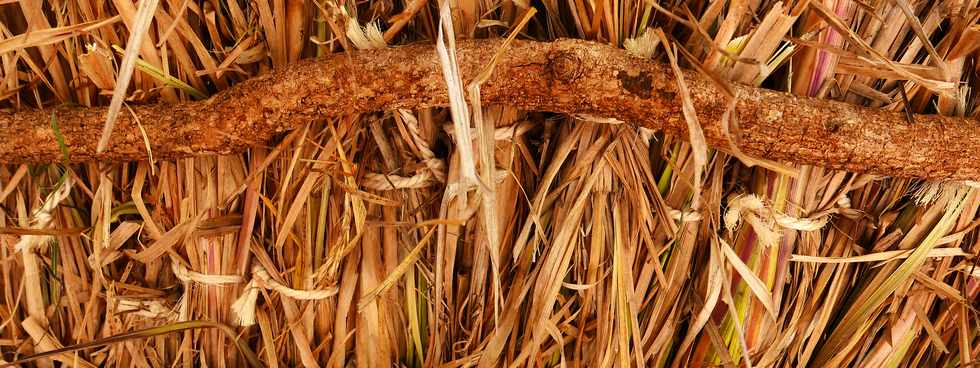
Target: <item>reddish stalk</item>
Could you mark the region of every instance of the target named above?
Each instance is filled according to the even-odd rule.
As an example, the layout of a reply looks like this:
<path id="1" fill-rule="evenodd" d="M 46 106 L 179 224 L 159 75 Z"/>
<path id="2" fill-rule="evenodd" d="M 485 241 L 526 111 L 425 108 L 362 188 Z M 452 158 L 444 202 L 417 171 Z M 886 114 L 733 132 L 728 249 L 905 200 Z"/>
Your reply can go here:
<path id="1" fill-rule="evenodd" d="M 274 134 L 323 117 L 402 108 L 445 106 L 449 101 L 434 48 L 429 45 L 412 45 L 301 61 L 280 70 L 248 80 L 204 101 L 134 107 L 156 158 L 173 158 L 198 154 L 231 154 L 268 141 Z M 736 110 L 741 131 L 739 147 L 743 153 L 765 158 L 873 174 L 930 179 L 980 179 L 980 161 L 973 158 L 980 149 L 980 128 L 975 120 L 916 114 L 914 124 L 908 123 L 906 115 L 745 86 L 734 87 L 740 97 Z M 666 65 L 629 56 L 623 50 L 579 40 L 562 40 L 546 43 L 516 40 L 497 66 L 493 77 L 481 86 L 483 103 L 512 105 L 524 109 L 609 117 L 687 137 L 687 131 L 673 74 Z M 0 163 L 41 163 L 62 161 L 62 155 L 50 125 L 51 113 L 55 113 L 73 161 L 124 161 L 145 159 L 147 154 L 142 135 L 131 114 L 120 115 L 107 152 L 95 153 L 105 108 L 59 107 L 54 109 L 0 113 Z M 708 144 L 724 150 L 731 144 L 720 123 L 729 99 L 710 79 L 690 71 L 685 75 Z M 458 64 L 465 80 L 473 79 L 501 44 L 501 40 L 475 40 L 458 42 Z"/>

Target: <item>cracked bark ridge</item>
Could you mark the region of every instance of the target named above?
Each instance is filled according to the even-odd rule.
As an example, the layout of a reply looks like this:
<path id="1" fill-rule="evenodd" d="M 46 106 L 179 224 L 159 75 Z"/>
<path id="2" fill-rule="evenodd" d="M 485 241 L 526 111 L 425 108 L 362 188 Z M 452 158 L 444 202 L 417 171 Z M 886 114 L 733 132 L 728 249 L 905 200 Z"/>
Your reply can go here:
<path id="1" fill-rule="evenodd" d="M 274 134 L 323 117 L 392 109 L 446 106 L 449 98 L 432 45 L 414 45 L 333 55 L 306 61 L 245 81 L 204 101 L 167 105 L 134 106 L 156 158 L 170 159 L 199 154 L 231 154 L 268 141 Z M 914 124 L 909 124 L 903 114 L 786 94 L 752 87 L 736 86 L 740 97 L 736 109 L 741 130 L 740 149 L 748 155 L 872 174 L 930 179 L 980 179 L 980 128 L 976 120 L 916 114 Z M 616 48 L 580 40 L 560 40 L 552 42 L 515 41 L 499 62 L 493 77 L 481 87 L 483 103 L 513 105 L 524 109 L 609 117 L 688 137 L 673 73 L 668 66 L 649 60 L 635 58 Z M 104 118 L 105 108 L 60 107 L 43 110 L 0 113 L 0 163 L 41 163 L 62 161 L 62 155 L 50 125 L 51 112 L 56 114 L 73 162 L 143 160 L 147 155 L 142 136 L 131 114 L 121 114 L 106 153 L 95 153 Z M 723 149 L 730 144 L 719 123 L 727 103 L 723 93 L 708 79 L 694 72 L 684 72 L 708 144 Z M 476 76 L 503 41 L 499 40 L 467 40 L 457 42 L 458 63 L 465 82 Z"/>

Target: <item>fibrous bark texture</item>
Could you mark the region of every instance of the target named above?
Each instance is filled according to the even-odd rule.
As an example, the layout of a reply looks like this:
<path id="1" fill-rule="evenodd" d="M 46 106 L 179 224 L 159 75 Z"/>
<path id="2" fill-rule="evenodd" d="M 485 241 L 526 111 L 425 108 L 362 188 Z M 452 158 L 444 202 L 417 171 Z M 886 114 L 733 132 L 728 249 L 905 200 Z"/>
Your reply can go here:
<path id="1" fill-rule="evenodd" d="M 323 117 L 393 109 L 447 106 L 447 90 L 433 46 L 414 45 L 341 54 L 301 62 L 244 82 L 205 101 L 133 107 L 156 158 L 174 158 L 195 154 L 230 154 L 264 142 L 277 133 Z M 936 179 L 980 179 L 980 127 L 975 120 L 917 114 L 911 124 L 905 114 L 786 94 L 752 87 L 735 86 L 739 98 L 735 110 L 740 128 L 739 150 L 758 157 L 882 175 Z M 579 40 L 561 40 L 552 42 L 514 41 L 497 65 L 494 74 L 481 88 L 483 103 L 512 105 L 524 109 L 609 117 L 687 137 L 675 76 L 669 67 L 650 60 L 635 58 L 616 48 Z M 50 124 L 52 111 L 56 116 L 73 161 L 116 161 L 144 159 L 147 155 L 143 136 L 132 114 L 120 114 L 107 152 L 95 153 L 105 115 L 105 108 L 60 107 L 41 111 L 0 112 L 0 163 L 56 163 L 64 159 Z M 725 149 L 731 146 L 731 136 L 722 129 L 721 119 L 730 101 L 713 80 L 689 71 L 685 75 L 708 145 Z M 470 80 L 485 67 L 502 40 L 473 40 L 457 42 L 458 64 L 465 82 Z"/>

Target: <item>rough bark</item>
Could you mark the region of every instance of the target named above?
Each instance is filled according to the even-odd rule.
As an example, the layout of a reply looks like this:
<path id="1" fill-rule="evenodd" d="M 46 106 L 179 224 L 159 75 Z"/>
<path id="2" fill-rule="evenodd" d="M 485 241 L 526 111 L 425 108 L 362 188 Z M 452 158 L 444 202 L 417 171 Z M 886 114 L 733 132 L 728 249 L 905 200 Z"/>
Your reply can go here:
<path id="1" fill-rule="evenodd" d="M 272 135 L 324 116 L 334 116 L 389 109 L 446 106 L 449 100 L 438 60 L 431 45 L 414 45 L 306 60 L 244 82 L 203 101 L 166 105 L 134 106 L 134 110 L 144 128 L 155 158 L 175 158 L 195 154 L 230 154 L 267 141 Z M 831 168 L 893 176 L 932 179 L 980 179 L 980 127 L 975 120 L 917 114 L 912 125 L 904 114 L 809 98 L 752 87 L 736 86 L 740 99 L 736 108 L 741 130 L 740 150 L 749 155 Z M 561 40 L 548 43 L 515 41 L 499 63 L 492 78 L 482 86 L 483 103 L 513 105 L 525 109 L 610 117 L 687 137 L 674 75 L 668 67 L 653 61 L 634 58 L 615 48 L 579 40 Z M 43 110 L 0 113 L 0 163 L 54 163 L 63 159 L 50 124 L 51 113 L 55 112 L 73 161 L 116 161 L 144 159 L 147 155 L 142 136 L 130 113 L 120 114 L 108 152 L 95 153 L 104 118 L 105 108 L 62 107 Z M 695 72 L 685 74 L 708 145 L 725 148 L 731 145 L 719 122 L 728 101 L 713 82 Z M 459 41 L 457 55 L 461 72 L 466 82 L 477 74 L 501 44 L 500 40 Z"/>

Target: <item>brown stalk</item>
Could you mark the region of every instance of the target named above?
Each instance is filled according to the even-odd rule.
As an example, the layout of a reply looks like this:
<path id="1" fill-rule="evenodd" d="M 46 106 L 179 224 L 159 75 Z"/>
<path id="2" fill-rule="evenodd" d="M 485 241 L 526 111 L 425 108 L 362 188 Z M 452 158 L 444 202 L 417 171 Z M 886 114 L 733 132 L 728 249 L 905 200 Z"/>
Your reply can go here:
<path id="1" fill-rule="evenodd" d="M 300 61 L 280 70 L 245 81 L 204 101 L 134 107 L 155 157 L 167 159 L 197 154 L 231 154 L 265 142 L 277 133 L 323 117 L 393 109 L 447 106 L 447 91 L 433 46 L 415 45 Z M 765 158 L 873 174 L 930 179 L 980 179 L 980 160 L 973 159 L 980 150 L 980 126 L 972 119 L 917 115 L 911 125 L 903 114 L 743 86 L 735 86 L 739 98 L 736 111 L 741 132 L 738 143 L 742 153 Z M 483 103 L 511 105 L 523 109 L 609 117 L 687 137 L 687 130 L 674 77 L 668 66 L 631 56 L 619 49 L 579 40 L 561 40 L 550 42 L 515 41 L 498 63 L 494 74 L 481 88 Z M 47 163 L 64 159 L 50 124 L 52 112 L 56 115 L 73 162 L 145 160 L 147 154 L 143 137 L 131 114 L 121 114 L 107 152 L 95 153 L 105 108 L 62 107 L 43 110 L 0 113 L 0 163 Z M 731 137 L 725 134 L 720 121 L 728 101 L 724 92 L 706 76 L 686 71 L 686 79 L 708 144 L 724 150 L 731 146 Z M 478 74 L 500 45 L 502 40 L 471 40 L 458 42 L 458 65 L 466 83 Z"/>

